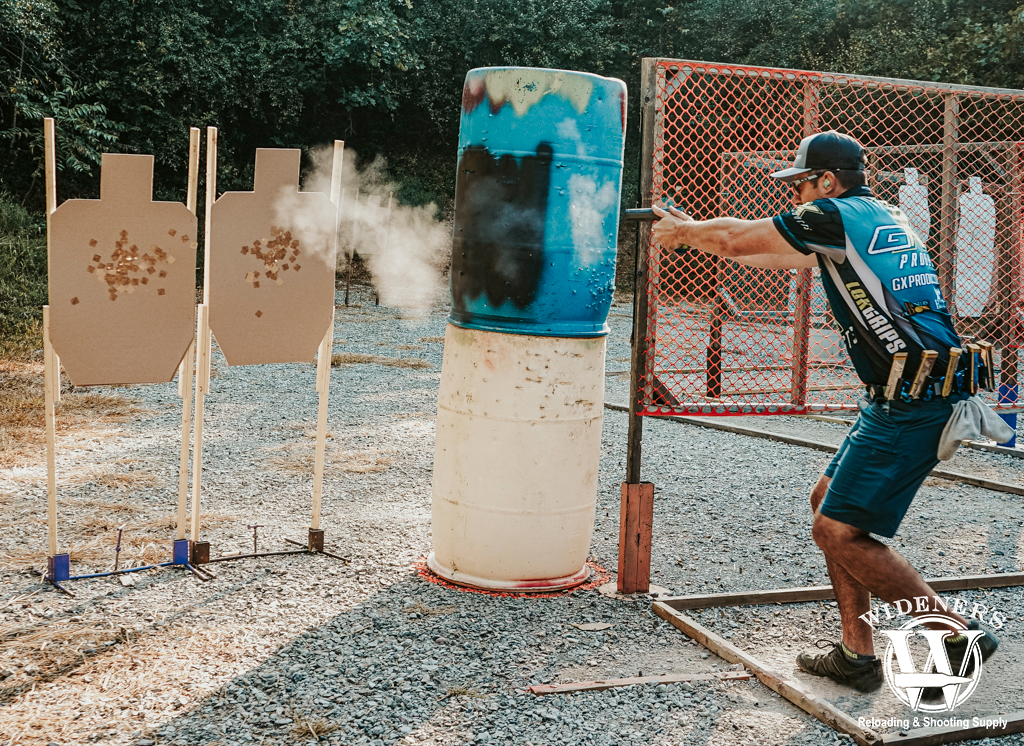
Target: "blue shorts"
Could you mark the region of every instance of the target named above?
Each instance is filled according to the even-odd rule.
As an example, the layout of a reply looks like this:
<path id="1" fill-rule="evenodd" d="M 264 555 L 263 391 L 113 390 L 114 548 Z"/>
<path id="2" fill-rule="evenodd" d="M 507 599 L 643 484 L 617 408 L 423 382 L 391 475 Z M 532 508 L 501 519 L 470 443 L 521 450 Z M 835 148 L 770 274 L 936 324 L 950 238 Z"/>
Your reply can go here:
<path id="1" fill-rule="evenodd" d="M 860 414 L 824 474 L 832 481 L 819 510 L 823 515 L 873 534 L 890 538 L 894 536 L 918 489 L 932 469 L 938 464 L 937 451 L 941 434 L 952 413 L 952 404 L 962 396 L 945 400 L 917 401 L 911 403 L 863 400 L 859 404 Z"/>

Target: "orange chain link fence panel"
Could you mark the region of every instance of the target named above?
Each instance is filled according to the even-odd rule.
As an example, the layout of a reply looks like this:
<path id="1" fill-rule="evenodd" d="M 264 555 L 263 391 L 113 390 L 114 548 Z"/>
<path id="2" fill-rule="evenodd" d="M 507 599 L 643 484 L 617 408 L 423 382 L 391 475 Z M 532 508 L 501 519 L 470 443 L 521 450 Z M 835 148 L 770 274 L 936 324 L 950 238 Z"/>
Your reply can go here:
<path id="1" fill-rule="evenodd" d="M 792 207 L 792 189 L 768 175 L 791 164 L 800 140 L 808 134 L 834 129 L 857 137 L 868 151 L 868 184 L 879 198 L 901 206 L 930 252 L 961 338 L 994 342 L 1001 391 L 984 394 L 997 410 L 1016 411 L 1019 348 L 1024 334 L 1021 255 L 1024 250 L 1024 92 L 804 71 L 660 59 L 655 61 L 653 116 L 645 117 L 644 128 L 653 127 L 654 154 L 650 197 L 652 204 L 675 204 L 698 219 L 730 216 L 748 219 L 769 218 Z M 637 377 L 639 415 L 794 414 L 854 408 L 863 391 L 826 300 L 818 269 L 778 271 L 750 268 L 694 251 L 670 252 L 652 243 L 648 250 L 646 343 Z"/>

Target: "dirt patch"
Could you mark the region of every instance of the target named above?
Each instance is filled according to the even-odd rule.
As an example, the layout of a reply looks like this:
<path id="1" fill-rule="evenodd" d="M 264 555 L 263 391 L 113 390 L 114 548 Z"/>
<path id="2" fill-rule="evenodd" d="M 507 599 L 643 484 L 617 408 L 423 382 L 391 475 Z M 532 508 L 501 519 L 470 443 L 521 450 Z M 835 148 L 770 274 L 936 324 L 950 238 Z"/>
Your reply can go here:
<path id="1" fill-rule="evenodd" d="M 41 464 L 45 456 L 45 419 L 42 363 L 13 360 L 0 360 L 0 390 L 4 390 L 4 396 L 0 398 L 0 468 Z M 129 418 L 146 412 L 135 399 L 121 395 L 112 395 L 100 391 L 83 389 L 73 390 L 64 380 L 67 389 L 63 390 L 61 403 L 56 406 L 56 427 L 58 436 L 64 436 L 87 429 L 102 431 L 102 426 L 126 422 Z"/>
<path id="2" fill-rule="evenodd" d="M 393 464 L 392 452 L 375 449 L 356 451 L 335 447 L 325 452 L 325 474 L 356 474 L 387 472 Z M 313 446 L 305 443 L 297 443 L 263 449 L 279 454 L 262 461 L 264 468 L 272 472 L 303 476 L 313 475 L 315 459 L 315 450 Z"/>
<path id="3" fill-rule="evenodd" d="M 408 419 L 431 420 L 437 419 L 435 413 L 431 412 L 417 411 L 418 412 L 402 413 L 396 413 L 394 416 L 395 419 Z"/>
<path id="4" fill-rule="evenodd" d="M 113 489 L 140 489 L 161 486 L 162 482 L 153 474 L 147 470 L 139 469 L 125 471 L 118 469 L 116 464 L 83 465 L 71 473 L 58 475 L 58 489 L 62 487 L 74 487 L 90 484 Z M 11 482 L 31 484 L 40 482 L 38 475 L 31 472 L 20 472 L 6 475 Z"/>
<path id="5" fill-rule="evenodd" d="M 433 364 L 426 360 L 418 358 L 398 358 L 376 355 L 349 353 L 336 353 L 332 356 L 331 367 L 338 367 L 346 365 L 367 364 L 377 364 L 389 367 L 416 369 L 433 369 Z"/>

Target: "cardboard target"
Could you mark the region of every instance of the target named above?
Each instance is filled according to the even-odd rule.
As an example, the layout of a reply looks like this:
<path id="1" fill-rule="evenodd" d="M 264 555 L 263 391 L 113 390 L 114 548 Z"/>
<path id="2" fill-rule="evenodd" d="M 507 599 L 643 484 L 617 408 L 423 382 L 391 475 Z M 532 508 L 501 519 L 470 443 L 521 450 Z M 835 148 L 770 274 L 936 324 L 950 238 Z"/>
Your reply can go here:
<path id="1" fill-rule="evenodd" d="M 49 276 L 50 338 L 72 383 L 79 386 L 168 382 L 172 379 L 194 335 L 197 218 L 181 203 L 152 201 L 153 155 L 102 154 L 100 200 L 75 199 L 64 202 L 51 214 Z"/>
<path id="2" fill-rule="evenodd" d="M 335 207 L 327 195 L 319 192 L 298 192 L 301 151 L 294 149 L 257 149 L 253 192 L 226 192 L 212 206 L 210 246 L 210 326 L 229 365 L 312 361 L 332 319 L 334 296 L 336 251 L 335 230 Z"/>

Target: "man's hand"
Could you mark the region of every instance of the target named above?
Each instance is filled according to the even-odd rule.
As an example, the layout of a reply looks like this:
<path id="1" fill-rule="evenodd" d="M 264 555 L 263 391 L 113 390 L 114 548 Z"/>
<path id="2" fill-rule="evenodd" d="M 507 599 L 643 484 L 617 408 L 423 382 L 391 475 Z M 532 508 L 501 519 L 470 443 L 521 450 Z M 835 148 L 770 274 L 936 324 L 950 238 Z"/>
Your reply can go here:
<path id="1" fill-rule="evenodd" d="M 669 207 L 668 211 L 656 205 L 652 205 L 651 209 L 660 219 L 652 225 L 652 236 L 655 242 L 665 249 L 672 250 L 687 244 L 683 234 L 687 224 L 692 222 L 692 217 L 675 207 Z"/>

